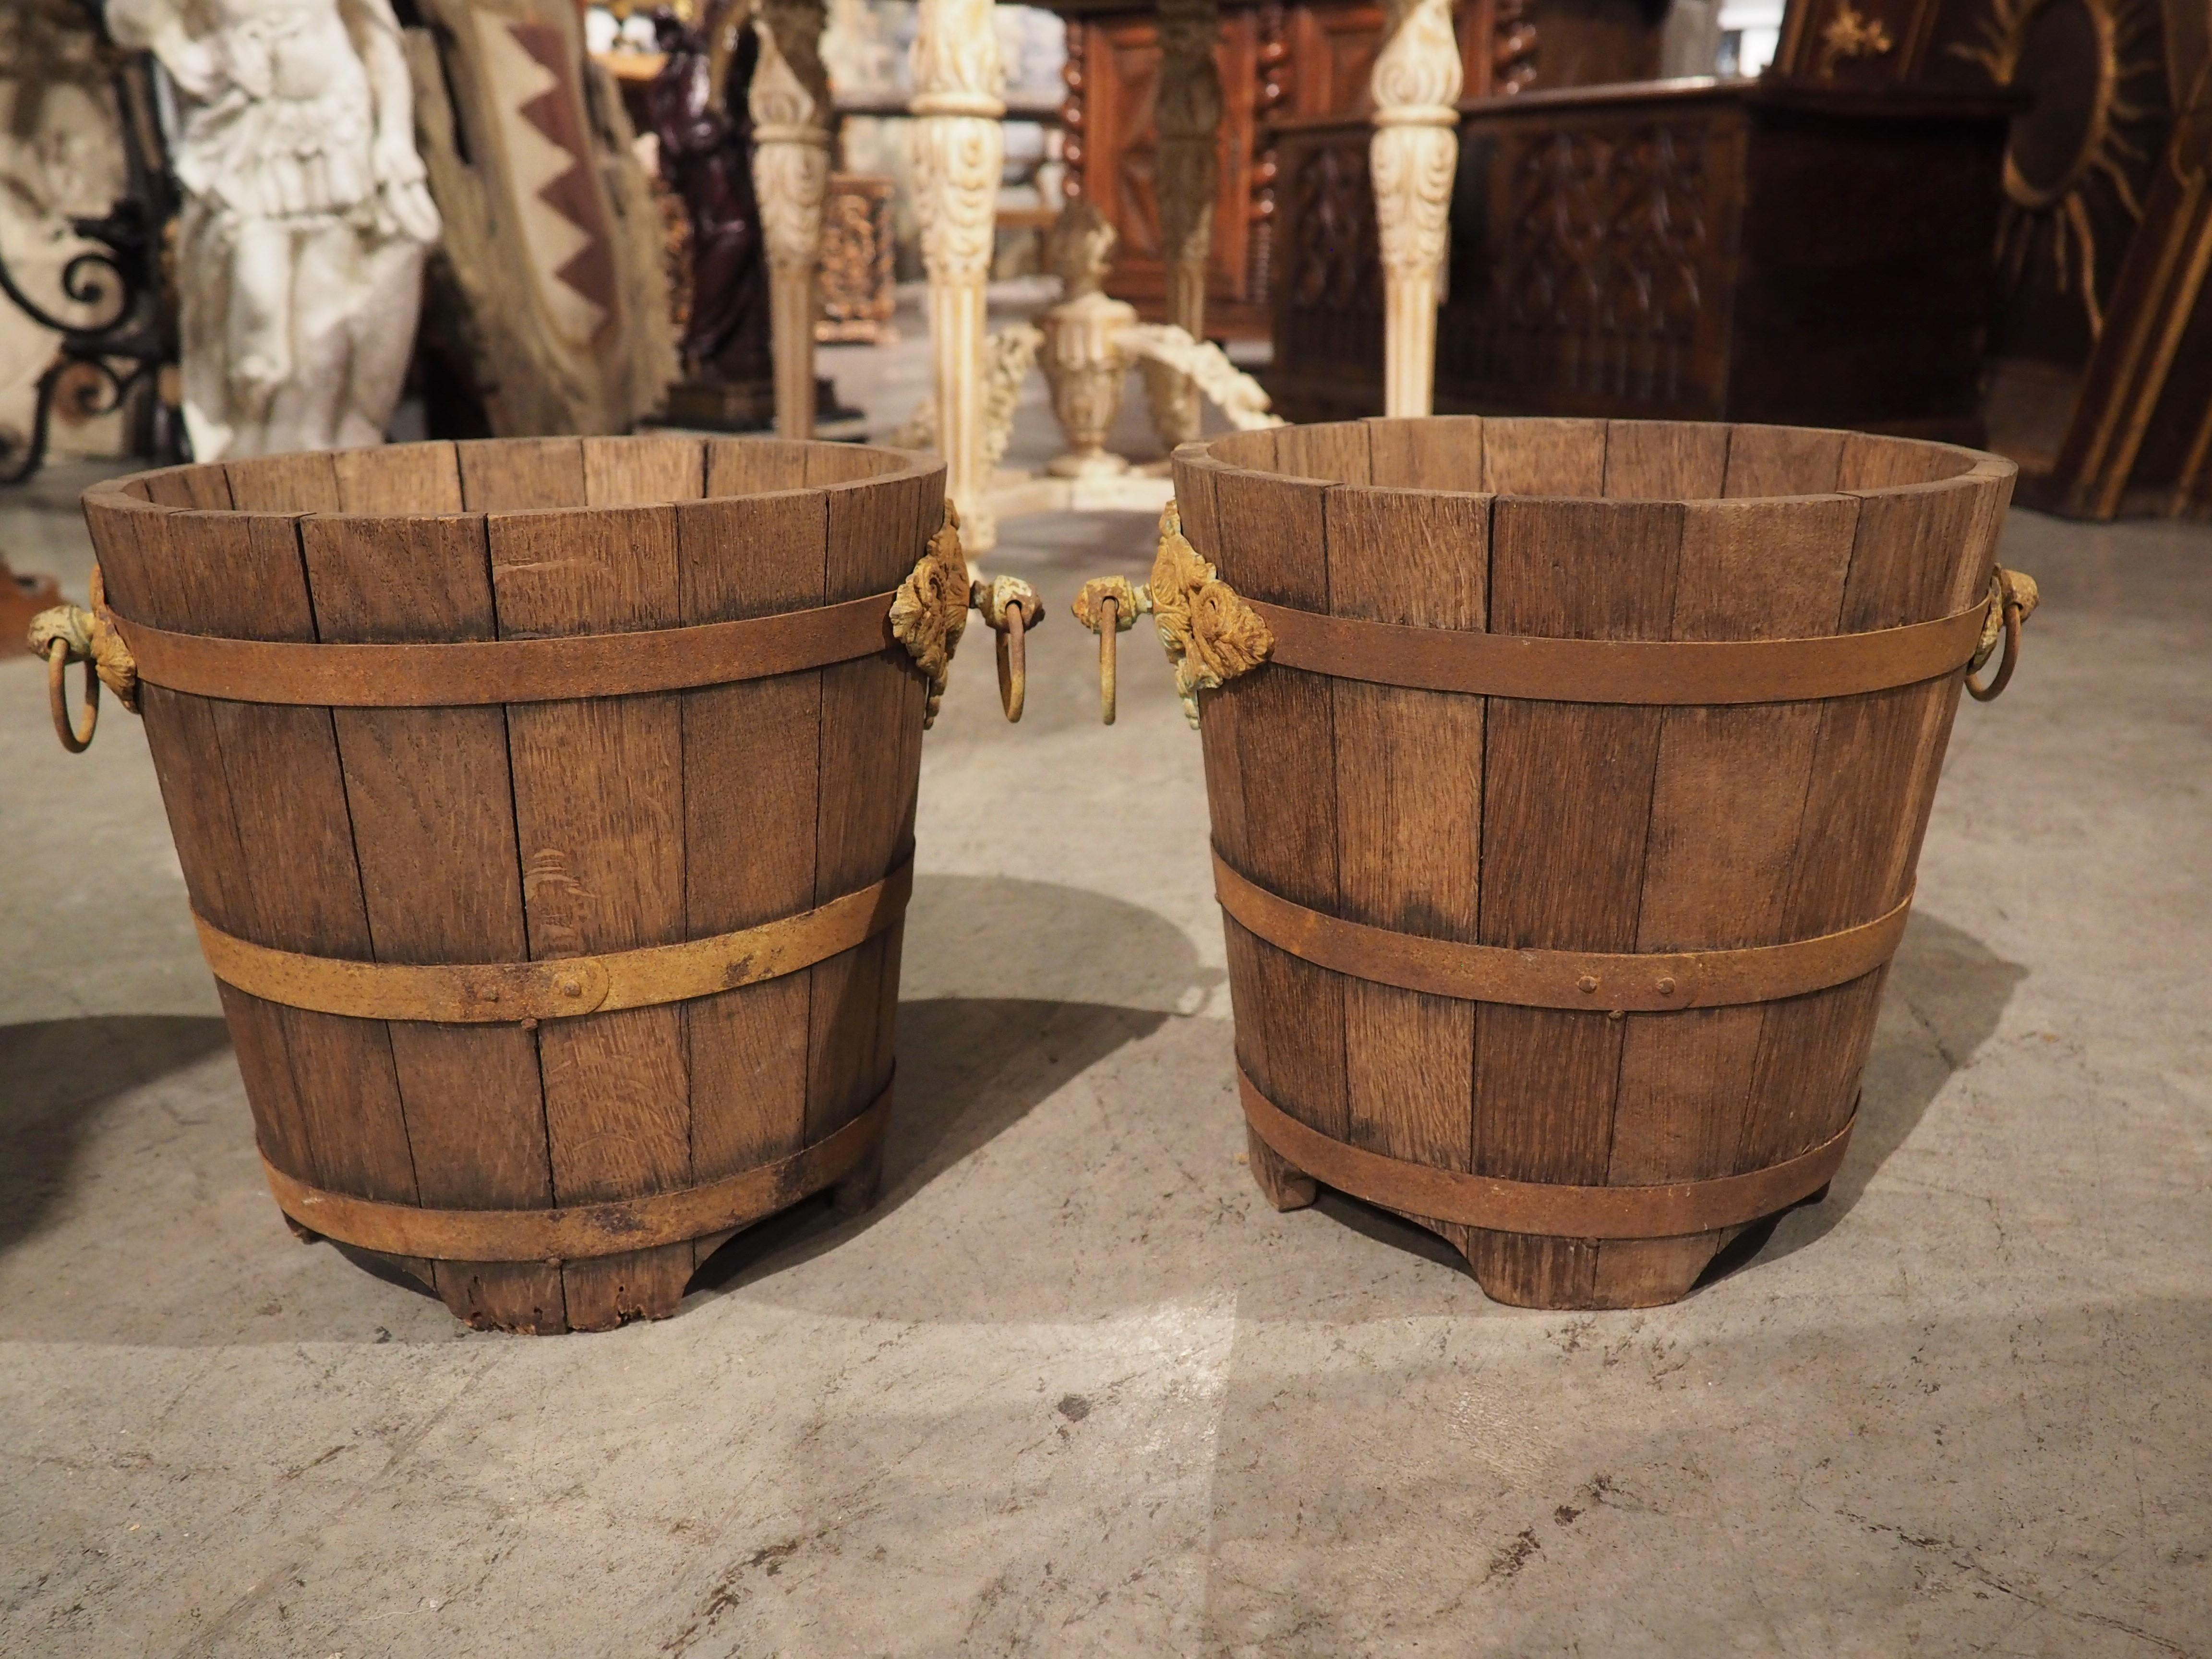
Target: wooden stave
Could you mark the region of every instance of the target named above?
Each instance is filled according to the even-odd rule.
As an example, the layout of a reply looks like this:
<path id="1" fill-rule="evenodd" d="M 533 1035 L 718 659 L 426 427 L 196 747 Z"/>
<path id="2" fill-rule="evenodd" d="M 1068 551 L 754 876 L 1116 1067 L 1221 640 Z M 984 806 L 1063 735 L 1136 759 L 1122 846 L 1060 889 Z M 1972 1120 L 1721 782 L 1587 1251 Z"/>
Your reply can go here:
<path id="1" fill-rule="evenodd" d="M 138 555 L 141 540 L 167 555 L 179 532 L 291 542 L 290 564 L 303 574 L 302 525 L 369 534 L 399 518 L 459 520 L 481 536 L 499 521 L 557 520 L 599 500 L 629 521 L 670 515 L 726 537 L 732 513 L 816 514 L 818 590 L 837 600 L 896 585 L 938 523 L 942 466 L 888 452 L 767 441 L 657 438 L 413 445 L 378 450 L 167 469 L 88 491 L 87 512 L 118 611 L 161 625 L 251 638 L 269 632 L 265 615 L 211 618 L 172 591 L 159 603 L 160 573 Z M 702 1018 L 731 1025 L 730 1005 L 758 992 L 784 1006 L 737 1011 L 735 1051 L 725 1042 L 720 1070 L 733 1075 L 738 1055 L 756 1067 L 780 1045 L 796 1075 L 780 1131 L 699 1136 L 700 1174 L 711 1178 L 794 1152 L 863 1111 L 889 1082 L 899 941 L 895 930 L 785 980 L 720 994 L 674 1009 L 682 1052 L 714 1044 L 692 1028 Z M 848 792 L 888 804 L 872 816 L 809 801 L 805 897 L 788 910 L 809 908 L 817 885 L 813 842 L 829 836 L 843 874 L 876 863 L 876 880 L 910 856 L 923 688 L 910 667 L 885 655 L 842 665 L 864 702 L 848 723 L 867 782 Z M 315 1091 L 330 1086 L 330 1070 L 295 1065 L 287 1028 L 307 1019 L 379 1053 L 372 1075 L 392 1077 L 391 1035 L 421 1036 L 421 1029 L 281 1009 L 222 987 L 264 1153 L 295 1178 L 368 1198 L 426 1201 L 392 1182 L 350 1179 L 359 1172 L 318 1154 L 305 1126 Z M 472 1322 L 549 1330 L 608 1324 L 635 1314 L 672 1313 L 693 1267 L 722 1241 L 720 1237 L 670 1247 L 629 1275 L 642 1284 L 598 1295 L 596 1307 L 579 1307 L 541 1264 L 512 1264 L 505 1283 L 471 1267 L 467 1284 L 428 1262 L 400 1262 Z M 221 750 L 177 742 L 178 729 L 205 728 L 216 708 L 234 725 L 247 707 L 149 690 L 156 715 L 148 727 L 173 826 L 186 830 L 231 817 L 228 777 L 201 763 Z M 180 834 L 178 848 L 195 902 L 212 894 L 211 921 L 276 948 L 318 941 L 280 939 L 257 927 L 244 891 L 289 884 L 248 879 L 289 854 L 264 844 L 252 860 L 239 851 L 234 824 L 227 847 L 210 848 L 208 834 Z M 467 500 L 470 468 L 521 447 L 537 473 L 508 483 L 571 506 L 507 512 L 496 494 Z M 761 690 L 772 696 L 836 670 L 813 670 L 768 681 L 654 696 L 697 703 L 696 726 L 711 727 L 712 701 Z M 416 1163 L 397 1079 L 379 1102 L 384 1167 Z M 744 1109 L 744 1092 L 687 1077 L 686 1110 L 696 1125 Z M 700 821 L 681 825 L 688 857 L 724 868 L 744 864 L 700 844 L 717 826 Z M 304 573 L 297 584 L 295 637 L 317 637 Z M 454 1036 L 471 1047 L 538 1036 L 492 1027 Z M 670 462 L 696 481 L 681 507 L 669 505 Z M 732 611 L 726 592 L 722 612 L 683 616 L 685 622 L 775 612 L 776 602 Z M 276 717 L 330 726 L 333 711 L 305 708 Z M 841 1200 L 873 1189 L 872 1169 L 841 1185 Z M 374 957 L 365 927 L 336 953 Z M 514 1204 L 513 1187 L 477 1194 L 469 1202 Z M 704 916 L 678 919 L 696 935 L 724 931 Z M 479 945 L 423 960 L 490 957 Z M 367 903 L 359 864 L 349 866 L 356 904 Z M 816 977 L 835 980 L 833 995 L 812 998 Z M 341 714 L 376 720 L 393 711 L 351 709 Z M 445 475 L 443 491 L 422 483 L 427 471 Z M 700 498 L 701 489 L 726 491 L 735 501 Z M 471 1054 L 462 1063 L 474 1073 L 486 1062 Z M 415 719 L 456 710 L 404 710 Z M 341 748 L 328 734 L 326 759 Z"/>
<path id="2" fill-rule="evenodd" d="M 1308 512 L 1312 482 L 1271 487 L 1264 467 L 1301 465 L 1334 482 L 1319 486 L 1328 501 L 1362 493 L 1355 428 L 1367 432 L 1365 479 L 1380 481 L 1376 495 L 1413 491 L 1468 501 L 1511 499 L 1464 485 L 1497 480 L 1467 477 L 1470 450 L 1490 465 L 1489 441 L 1507 436 L 1502 459 L 1524 473 L 1507 481 L 1528 489 L 1602 487 L 1610 437 L 1622 428 L 1640 441 L 1720 431 L 1688 423 L 1447 419 L 1427 422 L 1371 421 L 1273 434 L 1242 434 L 1179 450 L 1175 468 L 1187 534 L 1233 587 L 1261 601 L 1377 620 L 1427 620 L 1348 611 L 1316 596 L 1310 570 L 1282 580 L 1281 561 L 1228 539 L 1209 504 L 1224 486 L 1244 498 L 1277 489 L 1283 513 Z M 1832 624 L 1802 633 L 1846 633 L 1929 619 L 1971 603 L 1986 576 L 2012 482 L 2010 465 L 1948 446 L 1790 428 L 1730 427 L 1717 480 L 1707 477 L 1704 491 L 1722 501 L 1764 495 L 1781 506 L 1879 499 L 1887 512 L 1927 512 L 1930 498 L 1951 496 L 1957 557 L 1911 605 L 1889 615 L 1842 610 Z M 1705 1168 L 1681 1169 L 1678 1147 L 1675 1167 L 1609 1167 L 1600 1178 L 1612 1182 L 1741 1174 L 1801 1153 L 1848 1121 L 1871 1036 L 1884 971 L 1839 987 L 1750 1010 L 1753 1076 L 1744 1089 L 1735 1145 L 1704 1150 Z M 1678 1298 L 1734 1231 L 1689 1239 L 1585 1246 L 1579 1241 L 1486 1240 L 1449 1224 L 1412 1216 L 1462 1247 L 1487 1293 L 1500 1300 L 1547 1306 L 1647 1305 Z M 1830 903 L 1828 929 L 1873 919 L 1867 912 L 1905 898 L 1923 831 L 1959 690 L 1955 678 L 1836 702 L 1881 702 L 1892 743 L 1886 842 L 1860 860 L 1881 875 Z M 1240 1060 L 1259 1086 L 1270 1091 L 1278 1106 L 1323 1133 L 1350 1116 L 1332 1089 L 1303 1090 L 1298 1057 L 1273 1051 L 1315 1045 L 1279 1006 L 1283 953 L 1225 919 Z M 1202 697 L 1202 733 L 1216 844 L 1243 872 L 1261 880 L 1281 867 L 1252 847 L 1244 821 L 1249 807 L 1232 785 L 1246 727 L 1270 715 L 1249 687 L 1285 671 L 1273 665 Z M 1735 1023 L 1727 1038 L 1741 1048 L 1747 1038 L 1741 1010 L 1626 1016 L 1629 1029 Z M 1292 756 L 1277 756 L 1268 768 L 1274 792 L 1297 796 L 1337 781 Z M 1322 978 L 1323 1049 L 1334 1040 L 1333 1006 L 1368 994 L 1340 976 L 1299 964 Z M 1820 1074 L 1780 1112 L 1763 1115 L 1751 1108 L 1783 1075 Z M 1528 465 L 1555 465 L 1561 451 L 1586 465 L 1582 479 L 1554 481 L 1527 477 Z M 1263 1188 L 1279 1205 L 1299 1176 L 1273 1157 Z M 1675 939 L 1674 950 L 1782 941 L 1777 939 Z M 1701 708 L 1650 711 L 1645 719 L 1702 720 L 1721 711 Z M 1608 1141 L 1617 1124 L 1624 1071 L 1617 1069 L 1607 1106 Z M 1325 544 L 1323 583 L 1336 585 L 1335 544 Z M 1556 948 L 1603 949 L 1597 940 L 1544 940 Z M 1830 705 L 1818 702 L 1795 718 L 1826 722 Z M 1451 936 L 1430 917 L 1413 930 Z M 1696 630 L 1674 637 L 1737 637 L 1734 633 Z M 1832 746 L 1849 747 L 1849 731 L 1826 735 Z M 1800 495 L 1774 495 L 1779 483 L 1803 485 Z M 1478 1173 L 1513 1174 L 1474 1158 Z M 1453 1168 L 1456 1146 L 1443 1146 L 1437 1155 Z M 1562 1019 L 1604 1022 L 1605 1015 L 1575 1013 Z M 1807 921 L 1799 916 L 1800 934 L 1827 930 Z M 1790 882 L 1805 850 L 1793 845 Z M 1358 921 L 1349 908 L 1316 905 Z M 1467 1115 L 1482 1109 L 1475 1091 Z M 1440 463 L 1459 472 L 1439 479 Z"/>

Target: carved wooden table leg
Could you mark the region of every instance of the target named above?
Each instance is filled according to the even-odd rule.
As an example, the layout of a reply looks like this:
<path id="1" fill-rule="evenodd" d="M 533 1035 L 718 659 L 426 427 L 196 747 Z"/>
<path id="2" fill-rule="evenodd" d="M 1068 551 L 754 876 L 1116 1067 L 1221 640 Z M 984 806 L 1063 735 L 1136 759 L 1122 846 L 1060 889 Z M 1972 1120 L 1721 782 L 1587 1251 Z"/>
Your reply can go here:
<path id="1" fill-rule="evenodd" d="M 765 0 L 755 21 L 762 48 L 748 97 L 755 129 L 754 176 L 769 264 L 771 331 L 777 431 L 785 439 L 804 440 L 811 436 L 815 408 L 814 335 L 818 262 L 830 159 L 830 137 L 826 124 L 831 97 L 818 49 L 825 17 L 822 0 Z"/>
<path id="2" fill-rule="evenodd" d="M 929 289 L 929 327 L 939 448 L 947 462 L 947 490 L 961 513 L 963 544 L 970 556 L 995 546 L 995 526 L 983 506 L 990 479 L 982 447 L 986 291 L 994 247 L 996 196 L 1003 165 L 1000 57 L 990 0 L 921 0 L 915 65 L 914 185 Z"/>
<path id="3" fill-rule="evenodd" d="M 1447 241 L 1447 216 L 1457 159 L 1455 104 L 1462 91 L 1462 69 L 1453 27 L 1450 0 L 1389 0 L 1385 42 L 1372 73 L 1375 132 L 1370 143 L 1370 167 L 1385 282 L 1385 415 L 1424 417 L 1432 410 L 1437 306 Z"/>
<path id="4" fill-rule="evenodd" d="M 1158 146 L 1157 197 L 1167 290 L 1167 320 L 1203 341 L 1206 280 L 1218 175 L 1218 131 L 1223 112 L 1223 92 L 1215 56 L 1219 33 L 1218 0 L 1160 0 L 1158 28 L 1162 57 L 1155 110 Z M 1145 368 L 1154 422 L 1163 443 L 1170 447 L 1200 435 L 1200 395 L 1194 382 L 1170 368 L 1149 362 Z"/>

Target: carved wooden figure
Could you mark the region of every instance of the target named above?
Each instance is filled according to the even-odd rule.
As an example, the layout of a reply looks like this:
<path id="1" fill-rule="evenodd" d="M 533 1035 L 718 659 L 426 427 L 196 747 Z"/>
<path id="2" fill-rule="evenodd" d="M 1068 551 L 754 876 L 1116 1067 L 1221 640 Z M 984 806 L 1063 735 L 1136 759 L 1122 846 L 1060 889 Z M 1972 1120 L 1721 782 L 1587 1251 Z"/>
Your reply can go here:
<path id="1" fill-rule="evenodd" d="M 743 29 L 719 65 L 709 42 L 727 14 L 726 7 L 711 15 L 708 28 L 691 28 L 672 12 L 659 13 L 654 23 L 664 60 L 647 94 L 663 175 L 683 200 L 690 227 L 690 304 L 681 349 L 688 374 L 696 380 L 722 387 L 749 386 L 767 378 L 771 371 L 769 317 L 760 215 L 753 182 L 750 113 L 741 113 L 732 100 L 750 85 L 760 53 L 755 35 Z"/>

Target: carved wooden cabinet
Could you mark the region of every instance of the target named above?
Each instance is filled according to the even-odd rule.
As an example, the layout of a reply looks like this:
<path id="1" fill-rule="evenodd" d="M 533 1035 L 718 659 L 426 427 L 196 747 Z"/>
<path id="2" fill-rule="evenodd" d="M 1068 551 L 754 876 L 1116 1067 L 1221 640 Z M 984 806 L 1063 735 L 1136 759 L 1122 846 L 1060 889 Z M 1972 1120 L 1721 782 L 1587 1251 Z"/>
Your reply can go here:
<path id="1" fill-rule="evenodd" d="M 1984 407 L 1990 444 L 2021 464 L 2020 498 L 2054 510 L 2104 519 L 2128 510 L 2212 515 L 2212 7 L 2203 0 L 1791 0 L 1776 64 L 1781 73 L 1832 84 L 2016 88 L 2031 98 L 2007 143 Z"/>
<path id="2" fill-rule="evenodd" d="M 1971 441 L 1979 439 L 1978 389 L 2005 131 L 2017 103 L 2002 96 L 1842 91 L 1765 82 L 1656 82 L 1472 100 L 1462 107 L 1462 155 L 1452 210 L 1449 289 L 1440 314 L 1436 393 L 1439 410 L 1706 419 L 1847 426 Z M 1298 186 L 1287 203 L 1271 387 L 1286 416 L 1310 420 L 1380 408 L 1381 313 L 1361 133 L 1319 125 L 1297 134 Z"/>
<path id="3" fill-rule="evenodd" d="M 1383 7 L 1369 0 L 1224 0 L 1217 63 L 1224 96 L 1207 298 L 1207 332 L 1229 337 L 1265 337 L 1279 264 L 1275 223 L 1285 177 L 1280 135 L 1307 121 L 1364 121 L 1373 109 L 1369 83 L 1382 40 Z M 1158 143 L 1152 113 L 1161 60 L 1154 11 L 1119 0 L 1048 0 L 1068 21 L 1066 121 L 1071 192 L 1091 197 L 1121 237 L 1106 289 L 1156 319 L 1164 311 L 1165 281 L 1153 188 Z M 1465 89 L 1471 94 L 1632 79 L 1657 72 L 1662 0 L 1461 0 L 1455 19 Z"/>

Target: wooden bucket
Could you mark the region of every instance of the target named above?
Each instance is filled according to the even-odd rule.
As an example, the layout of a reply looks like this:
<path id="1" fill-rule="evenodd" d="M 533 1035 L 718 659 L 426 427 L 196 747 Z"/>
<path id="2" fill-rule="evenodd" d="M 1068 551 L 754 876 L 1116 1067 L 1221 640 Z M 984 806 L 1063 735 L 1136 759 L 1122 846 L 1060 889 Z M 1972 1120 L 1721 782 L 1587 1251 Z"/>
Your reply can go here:
<path id="1" fill-rule="evenodd" d="M 1148 599 L 1167 633 L 1199 630 L 1185 670 L 1202 684 L 1238 665 L 1240 625 L 1271 659 L 1202 696 L 1202 739 L 1253 1172 L 1279 1208 L 1311 1202 L 1316 1181 L 1404 1213 L 1453 1241 L 1492 1298 L 1553 1309 L 1654 1305 L 1684 1296 L 1717 1249 L 1748 1224 L 1822 1193 L 1848 1142 L 1887 960 L 1898 940 L 1962 678 L 2002 622 L 2008 675 L 2032 583 L 1991 602 L 1994 550 L 2016 469 L 2007 460 L 1933 443 L 1803 429 L 1690 423 L 1462 417 L 1352 422 L 1241 434 L 1179 449 L 1174 465 L 1182 529 L 1218 584 L 1167 535 Z"/>
<path id="2" fill-rule="evenodd" d="M 827 1186 L 848 1211 L 872 1202 L 890 1093 L 893 1026 L 926 698 L 926 678 L 886 635 L 885 612 L 941 521 L 944 467 L 896 453 L 830 444 L 657 438 L 437 443 L 175 468 L 94 488 L 84 501 L 116 627 L 137 661 L 141 708 L 190 896 L 222 994 L 271 1188 L 295 1229 L 396 1260 L 472 1324 L 539 1333 L 672 1314 L 696 1265 L 735 1231 Z"/>

